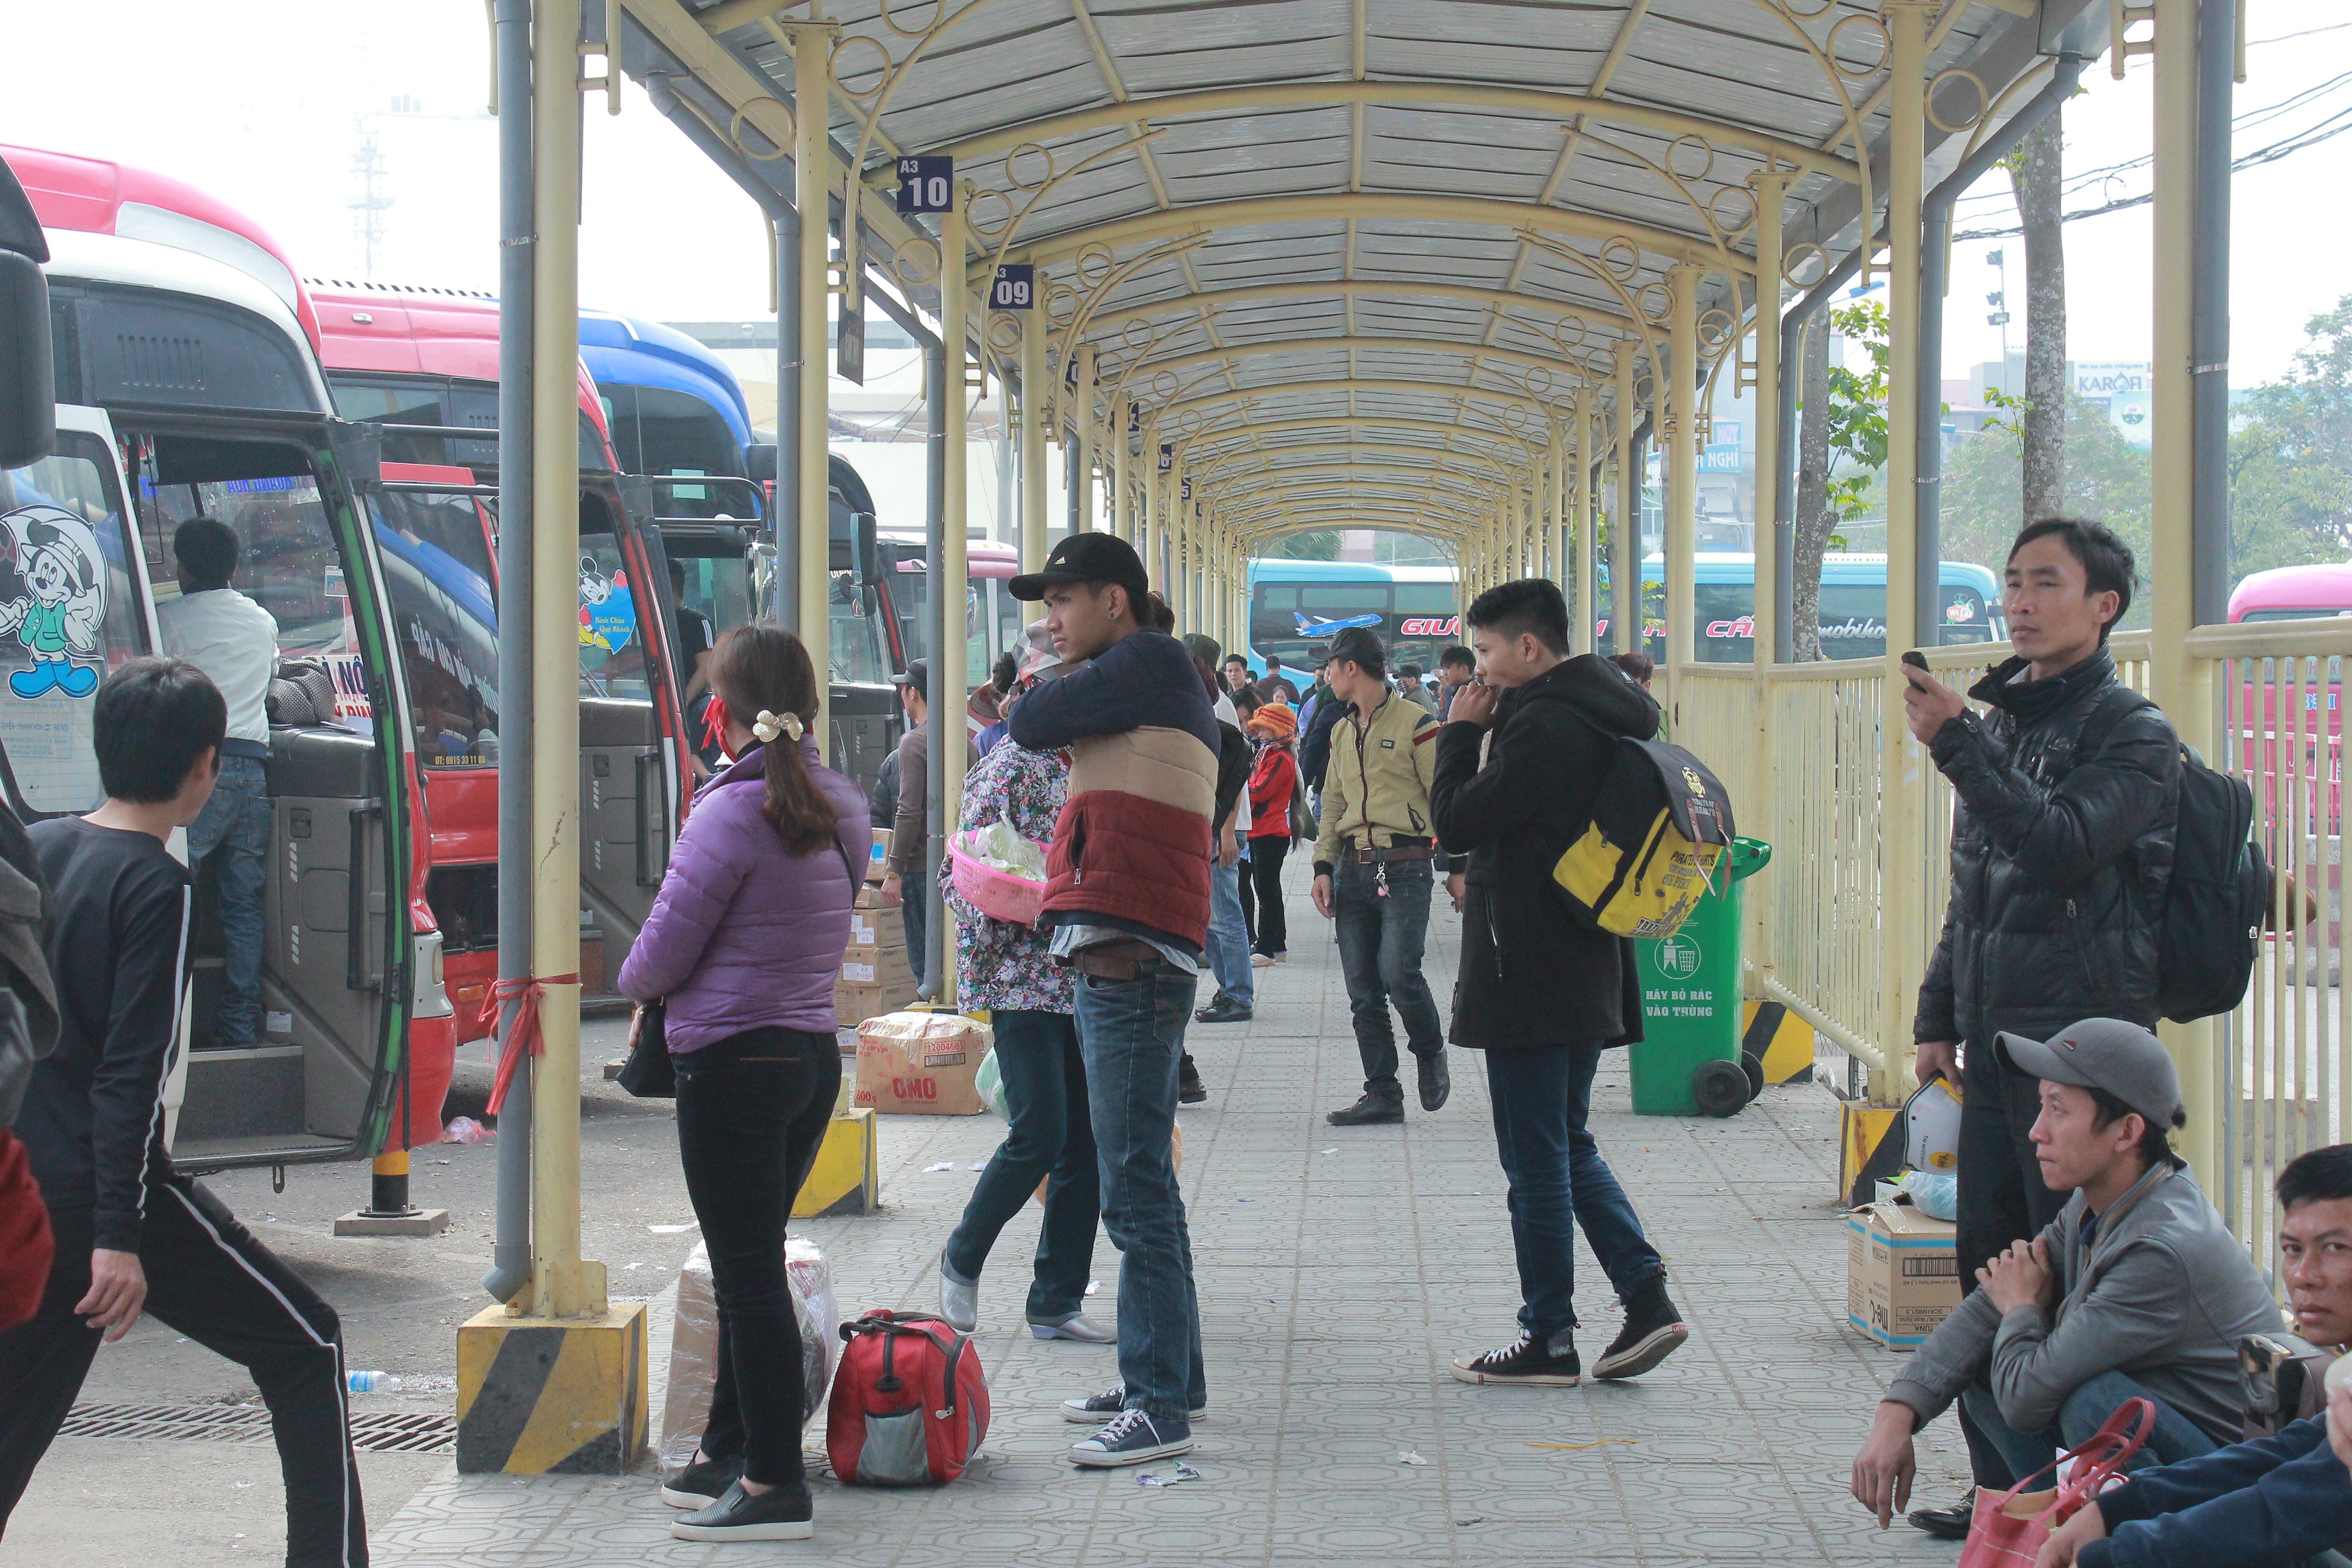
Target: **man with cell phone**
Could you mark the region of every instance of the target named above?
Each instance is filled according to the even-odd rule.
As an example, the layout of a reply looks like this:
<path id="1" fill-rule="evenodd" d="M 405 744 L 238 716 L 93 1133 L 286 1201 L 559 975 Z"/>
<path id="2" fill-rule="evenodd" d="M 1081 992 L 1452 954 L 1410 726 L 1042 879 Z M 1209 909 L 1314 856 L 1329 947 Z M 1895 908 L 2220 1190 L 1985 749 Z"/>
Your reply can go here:
<path id="1" fill-rule="evenodd" d="M 1902 659 L 1907 725 L 1955 790 L 1950 902 L 1914 1017 L 1917 1078 L 1941 1075 L 1965 1091 L 1958 1153 L 1958 1265 L 1964 1289 L 1990 1260 L 2046 1229 L 2066 1201 L 2043 1183 L 2030 1134 L 2040 1108 L 2037 1081 L 2001 1062 L 1992 1043 L 2002 1033 L 2045 1040 L 2082 1017 L 2109 1016 L 2152 1028 L 2157 1020 L 2157 961 L 2180 773 L 2179 736 L 2153 704 L 2105 710 L 2118 679 L 2105 641 L 2131 603 L 2136 567 L 2131 549 L 2100 523 L 2047 518 L 2021 530 L 2008 557 L 2003 601 L 2014 653 L 1963 694 L 1939 682 L 1916 650 Z M 1976 1484 L 2009 1485 L 1998 1451 L 1963 1408 Z M 1966 1536 L 1972 1501 L 1910 1514 L 1914 1525 L 1947 1539 Z"/>

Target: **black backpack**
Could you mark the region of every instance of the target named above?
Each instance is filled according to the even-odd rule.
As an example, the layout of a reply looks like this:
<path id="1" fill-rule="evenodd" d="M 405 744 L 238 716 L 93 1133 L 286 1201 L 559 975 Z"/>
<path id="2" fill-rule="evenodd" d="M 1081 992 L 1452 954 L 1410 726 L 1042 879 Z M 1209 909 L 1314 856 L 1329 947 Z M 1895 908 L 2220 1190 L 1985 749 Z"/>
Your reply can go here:
<path id="1" fill-rule="evenodd" d="M 2274 885 L 2273 869 L 2253 833 L 2255 799 L 2246 780 L 2209 768 L 2195 749 L 2183 742 L 2173 868 L 2165 896 L 2158 945 L 2157 1012 L 2179 1024 L 2231 1012 L 2243 1000 L 2258 957 Z M 2154 702 L 2119 685 L 2109 689 L 2084 727 L 2076 750 L 2077 763 L 2095 757 L 2125 717 Z"/>

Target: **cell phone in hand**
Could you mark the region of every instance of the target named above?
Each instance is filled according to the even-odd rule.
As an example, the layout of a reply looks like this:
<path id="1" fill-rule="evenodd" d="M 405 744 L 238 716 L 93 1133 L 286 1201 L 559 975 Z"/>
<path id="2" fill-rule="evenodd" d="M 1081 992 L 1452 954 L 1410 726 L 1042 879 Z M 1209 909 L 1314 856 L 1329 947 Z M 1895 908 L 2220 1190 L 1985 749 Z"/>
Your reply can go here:
<path id="1" fill-rule="evenodd" d="M 1900 662 L 1926 673 L 1929 668 L 1926 657 L 1917 648 L 1905 652 L 1900 658 Z"/>

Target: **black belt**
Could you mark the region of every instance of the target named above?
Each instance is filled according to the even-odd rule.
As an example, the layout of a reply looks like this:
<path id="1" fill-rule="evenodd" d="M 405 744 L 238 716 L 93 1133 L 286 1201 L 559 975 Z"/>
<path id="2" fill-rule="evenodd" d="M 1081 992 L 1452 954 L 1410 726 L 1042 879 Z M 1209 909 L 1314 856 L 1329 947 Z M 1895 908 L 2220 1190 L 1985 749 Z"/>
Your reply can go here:
<path id="1" fill-rule="evenodd" d="M 1367 846 L 1360 847 L 1351 844 L 1343 847 L 1343 857 L 1353 863 L 1370 864 L 1423 860 L 1433 858 L 1439 851 L 1426 840 L 1397 840 L 1391 847 L 1383 849 Z"/>
<path id="2" fill-rule="evenodd" d="M 1143 963 L 1164 958 L 1164 953 L 1149 942 L 1137 938 L 1092 945 L 1072 956 L 1072 965 L 1081 973 L 1116 981 L 1132 981 L 1139 977 Z"/>

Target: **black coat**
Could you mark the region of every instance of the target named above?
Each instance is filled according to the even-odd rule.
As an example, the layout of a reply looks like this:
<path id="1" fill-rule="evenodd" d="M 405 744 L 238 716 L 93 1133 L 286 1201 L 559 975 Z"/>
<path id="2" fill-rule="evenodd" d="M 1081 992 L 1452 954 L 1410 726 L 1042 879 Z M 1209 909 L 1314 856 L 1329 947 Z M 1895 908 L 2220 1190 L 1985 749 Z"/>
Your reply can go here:
<path id="1" fill-rule="evenodd" d="M 1322 789 L 1329 758 L 1331 732 L 1350 705 L 1339 700 L 1327 686 L 1316 686 L 1317 704 L 1307 728 L 1298 740 L 1298 759 L 1302 778 L 1308 787 L 1318 792 Z"/>
<path id="2" fill-rule="evenodd" d="M 1570 914 L 1550 877 L 1559 857 L 1586 828 L 1620 737 L 1653 738 L 1661 720 L 1658 704 L 1611 662 L 1588 654 L 1570 659 L 1502 697 L 1484 767 L 1478 754 L 1487 731 L 1456 720 L 1441 730 L 1431 794 L 1435 834 L 1450 852 L 1468 855 L 1463 942 L 1450 1038 L 1457 1045 L 1479 1048 L 1629 1043 L 1642 1038 L 1642 1012 L 1631 942 L 1584 924 Z"/>
<path id="3" fill-rule="evenodd" d="M 2017 682 L 2026 662 L 2014 658 L 1990 671 L 1969 693 L 1992 710 L 1948 721 L 1929 750 L 1958 796 L 1951 845 L 1952 889 L 1943 931 L 1920 993 L 1914 1039 L 1963 1042 L 1982 1050 L 2000 1030 L 2043 1040 L 2087 1016 L 2110 1016 L 2154 1026 L 2161 909 L 2172 863 L 2180 765 L 2178 734 L 2159 709 L 2143 705 L 2113 724 L 2094 756 L 2076 755 L 2086 722 L 2116 678 L 2105 649 L 2069 670 L 2042 681 Z"/>

